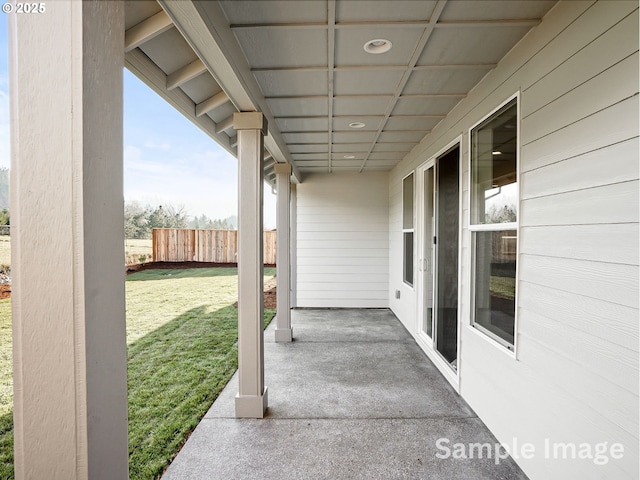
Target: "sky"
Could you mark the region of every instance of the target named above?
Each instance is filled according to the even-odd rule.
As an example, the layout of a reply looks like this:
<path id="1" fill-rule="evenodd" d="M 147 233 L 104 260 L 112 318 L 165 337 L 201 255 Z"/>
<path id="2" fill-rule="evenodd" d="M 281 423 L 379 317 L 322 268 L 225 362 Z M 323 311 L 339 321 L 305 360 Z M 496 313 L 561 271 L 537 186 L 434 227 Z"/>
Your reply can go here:
<path id="1" fill-rule="evenodd" d="M 213 219 L 221 219 L 237 214 L 237 160 L 129 72 L 124 69 L 124 195 L 126 203 L 136 201 L 142 204 L 183 206 L 190 216 L 205 215 Z M 7 14 L 0 14 L 0 167 L 10 167 L 9 137 L 9 94 Z M 275 228 L 275 198 L 269 187 L 265 185 L 264 203 L 265 229 Z"/>

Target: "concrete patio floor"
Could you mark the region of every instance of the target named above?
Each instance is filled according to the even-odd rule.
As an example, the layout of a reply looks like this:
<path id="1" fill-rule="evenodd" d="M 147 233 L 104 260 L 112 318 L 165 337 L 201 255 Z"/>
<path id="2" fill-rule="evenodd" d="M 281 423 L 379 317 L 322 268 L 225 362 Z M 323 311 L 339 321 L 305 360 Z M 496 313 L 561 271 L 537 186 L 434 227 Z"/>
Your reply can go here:
<path id="1" fill-rule="evenodd" d="M 429 479 L 464 480 L 487 479 L 527 479 L 511 459 L 503 460 L 496 466 L 494 458 L 440 459 L 436 441 L 440 438 L 450 439 L 449 448 L 455 443 L 498 443 L 483 423 L 445 380 L 391 312 L 383 310 L 296 310 L 291 313 L 295 342 L 277 345 L 274 341 L 274 322 L 265 333 L 265 382 L 269 389 L 269 407 L 265 420 L 234 419 L 234 398 L 238 388 L 236 374 L 210 409 L 164 475 L 162 480 L 211 479 Z"/>

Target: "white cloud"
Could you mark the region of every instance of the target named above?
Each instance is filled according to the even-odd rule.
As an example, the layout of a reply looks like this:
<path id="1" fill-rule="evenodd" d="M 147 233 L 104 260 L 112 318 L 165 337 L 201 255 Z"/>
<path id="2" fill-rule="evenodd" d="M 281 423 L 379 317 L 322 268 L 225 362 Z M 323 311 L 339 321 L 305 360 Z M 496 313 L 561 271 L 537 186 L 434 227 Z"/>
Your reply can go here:
<path id="1" fill-rule="evenodd" d="M 190 215 L 206 215 L 213 218 L 223 218 L 236 214 L 237 208 L 236 166 L 214 151 L 194 152 L 189 155 L 174 159 L 158 158 L 153 151 L 128 144 L 124 153 L 125 160 L 124 191 L 126 200 L 155 204 L 169 203 L 176 206 L 183 205 Z M 228 168 L 221 167 L 221 161 Z"/>
<path id="2" fill-rule="evenodd" d="M 165 151 L 169 150 L 172 146 L 170 144 L 165 142 L 160 144 L 150 141 L 149 141 L 144 144 L 145 147 L 153 149 L 159 149 Z"/>
<path id="3" fill-rule="evenodd" d="M 131 162 L 140 161 L 141 155 L 141 150 L 136 147 L 131 145 L 127 145 L 124 150 L 123 154 L 124 160 L 124 164 L 126 165 Z"/>

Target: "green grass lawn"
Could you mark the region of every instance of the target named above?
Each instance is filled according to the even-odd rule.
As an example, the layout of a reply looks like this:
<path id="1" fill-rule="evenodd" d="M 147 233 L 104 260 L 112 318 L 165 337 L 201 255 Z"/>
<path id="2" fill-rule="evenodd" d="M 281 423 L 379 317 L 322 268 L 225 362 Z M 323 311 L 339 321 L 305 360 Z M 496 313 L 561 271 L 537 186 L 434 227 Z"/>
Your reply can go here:
<path id="1" fill-rule="evenodd" d="M 13 396 L 12 379 L 12 341 L 11 318 L 11 299 L 0 300 L 0 479 L 8 479 L 13 478 L 13 432 L 12 403 Z"/>
<path id="2" fill-rule="evenodd" d="M 515 293 L 516 285 L 515 278 L 510 277 L 490 276 L 490 288 L 491 294 L 504 298 L 509 299 L 515 299 Z"/>
<path id="3" fill-rule="evenodd" d="M 210 269 L 164 270 L 147 270 L 127 276 L 127 316 L 130 479 L 154 479 L 160 475 L 233 374 L 237 368 L 237 311 L 233 305 L 237 298 L 237 268 L 214 268 Z M 13 478 L 13 469 L 11 402 L 11 337 L 10 300 L 0 301 L 0 393 L 0 479 Z M 275 314 L 275 310 L 265 310 L 265 327 Z M 273 276 L 276 269 L 265 269 L 265 279 Z M 3 395 L 5 382 L 8 382 L 7 394 Z"/>

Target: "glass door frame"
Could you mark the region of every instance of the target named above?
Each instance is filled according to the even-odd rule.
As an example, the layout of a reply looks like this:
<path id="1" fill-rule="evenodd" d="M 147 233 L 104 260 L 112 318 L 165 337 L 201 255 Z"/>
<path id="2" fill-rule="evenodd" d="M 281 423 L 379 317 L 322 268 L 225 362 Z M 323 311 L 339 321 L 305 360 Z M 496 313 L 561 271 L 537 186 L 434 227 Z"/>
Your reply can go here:
<path id="1" fill-rule="evenodd" d="M 463 139 L 462 134 L 416 168 L 415 182 L 416 214 L 415 237 L 413 241 L 417 243 L 416 274 L 416 310 L 415 337 L 418 343 L 430 359 L 455 389 L 459 391 L 461 363 L 462 299 L 462 284 L 463 258 L 462 251 L 464 242 L 463 219 L 463 176 Z M 459 169 L 458 248 L 458 272 L 457 347 L 457 366 L 455 370 L 436 348 L 437 328 L 436 316 L 437 312 L 437 242 L 432 251 L 431 293 L 432 299 L 432 336 L 430 337 L 423 331 L 423 326 L 425 310 L 424 303 L 425 294 L 424 263 L 425 242 L 433 242 L 432 234 L 426 239 L 425 230 L 425 202 L 427 190 L 424 182 L 425 174 L 429 168 L 434 168 L 433 183 L 429 191 L 433 197 L 433 229 L 437 230 L 438 218 L 437 171 L 439 159 L 451 152 L 455 148 L 459 149 L 458 165 Z"/>
<path id="2" fill-rule="evenodd" d="M 416 186 L 417 190 L 417 270 L 417 297 L 418 301 L 417 312 L 416 332 L 429 346 L 431 350 L 435 351 L 436 328 L 435 316 L 437 311 L 437 293 L 436 289 L 437 255 L 433 239 L 437 224 L 436 183 L 437 176 L 436 167 L 436 158 L 434 157 L 417 168 Z M 425 296 L 430 293 L 432 302 L 431 337 L 424 330 L 425 307 Z M 428 193 L 432 198 L 432 224 L 430 230 L 431 235 L 425 235 L 427 224 L 425 217 L 425 204 Z M 431 265 L 431 279 L 429 286 L 425 280 L 425 268 L 428 260 Z M 433 169 L 432 185 L 425 185 L 425 175 L 429 169 Z M 425 258 L 425 251 L 427 244 L 432 245 L 431 258 Z"/>

